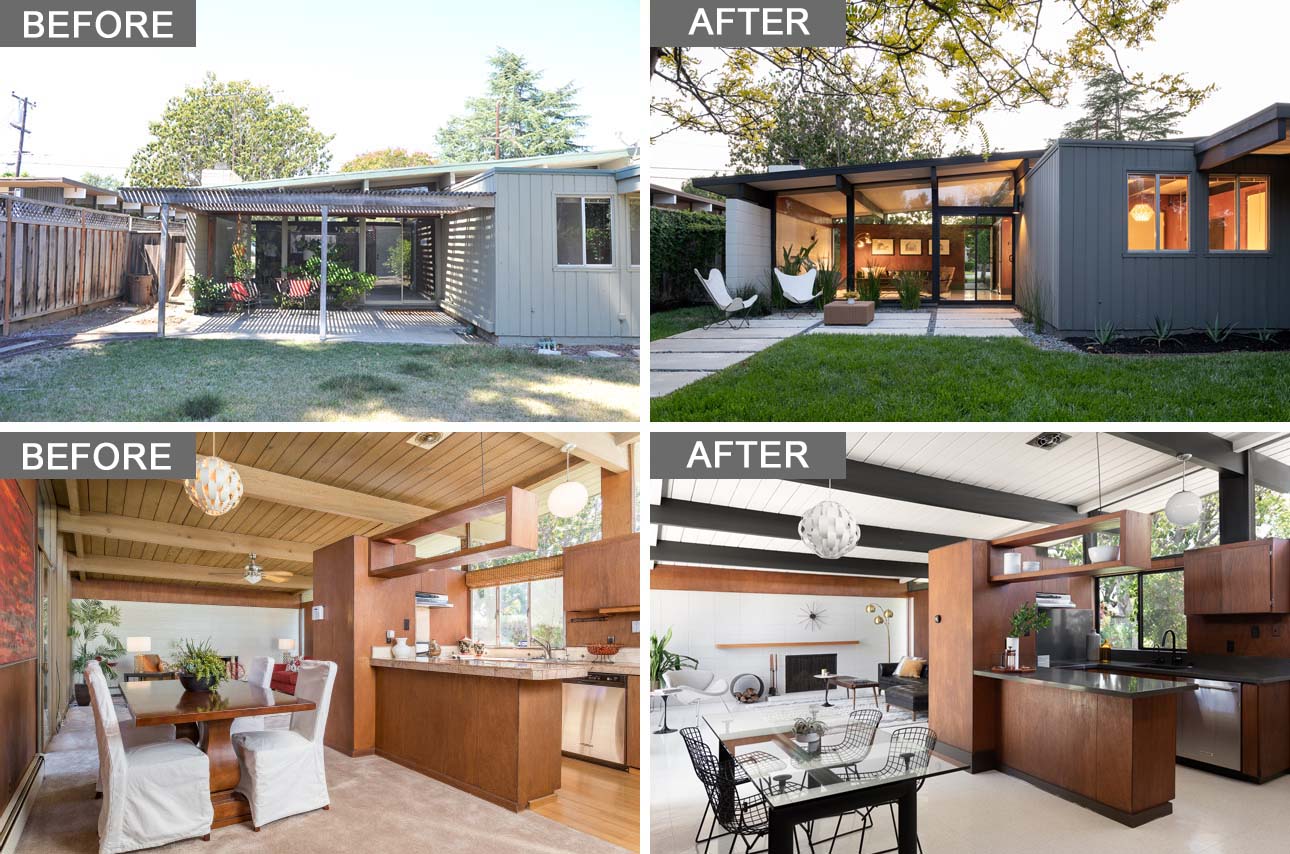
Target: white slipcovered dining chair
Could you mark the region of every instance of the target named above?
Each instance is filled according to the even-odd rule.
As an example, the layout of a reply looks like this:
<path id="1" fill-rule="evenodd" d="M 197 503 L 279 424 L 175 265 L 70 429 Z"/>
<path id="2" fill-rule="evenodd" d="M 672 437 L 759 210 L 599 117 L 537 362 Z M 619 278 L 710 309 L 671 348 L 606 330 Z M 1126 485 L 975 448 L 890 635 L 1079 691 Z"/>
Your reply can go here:
<path id="1" fill-rule="evenodd" d="M 315 711 L 292 713 L 290 730 L 267 730 L 240 733 L 233 738 L 242 776 L 236 790 L 247 799 L 251 807 L 253 827 L 257 831 L 264 825 L 281 818 L 330 806 L 324 766 L 324 734 L 337 665 L 328 661 L 307 661 L 302 663 L 296 686 L 295 698 L 314 702 Z"/>
<path id="2" fill-rule="evenodd" d="M 814 309 L 814 302 L 820 296 L 820 291 L 814 291 L 817 271 L 814 267 L 804 273 L 797 275 L 789 275 L 778 269 L 774 272 L 786 300 L 792 303 L 795 311 Z"/>
<path id="3" fill-rule="evenodd" d="M 117 721 L 123 743 L 127 749 L 141 744 L 170 741 L 177 737 L 175 725 L 162 725 L 137 727 L 132 719 L 128 721 Z M 90 660 L 82 673 L 86 686 L 91 686 L 91 666 L 98 673 L 106 686 L 106 678 L 97 660 Z M 96 780 L 95 799 L 100 798 L 104 789 L 104 774 L 106 765 L 100 752 L 99 774 Z"/>
<path id="4" fill-rule="evenodd" d="M 214 815 L 210 795 L 209 757 L 189 741 L 175 738 L 126 746 L 105 677 L 95 661 L 87 671 L 104 784 L 103 801 L 98 821 L 99 854 L 112 854 L 149 848 L 196 837 L 208 838 Z"/>
<path id="5" fill-rule="evenodd" d="M 713 268 L 706 279 L 695 268 L 694 272 L 704 286 L 709 297 L 720 311 L 725 312 L 722 317 L 703 328 L 707 329 L 724 322 L 731 328 L 739 328 L 733 319 L 737 314 L 742 326 L 749 326 L 748 313 L 759 297 L 756 293 L 747 299 L 731 297 L 726 286 L 723 275 L 720 270 Z"/>
<path id="6" fill-rule="evenodd" d="M 261 688 L 266 691 L 270 690 L 274 659 L 268 656 L 258 656 L 251 659 L 246 671 L 246 681 L 248 685 Z M 260 731 L 265 729 L 265 715 L 255 715 L 233 719 L 230 732 L 234 735 L 241 732 Z"/>

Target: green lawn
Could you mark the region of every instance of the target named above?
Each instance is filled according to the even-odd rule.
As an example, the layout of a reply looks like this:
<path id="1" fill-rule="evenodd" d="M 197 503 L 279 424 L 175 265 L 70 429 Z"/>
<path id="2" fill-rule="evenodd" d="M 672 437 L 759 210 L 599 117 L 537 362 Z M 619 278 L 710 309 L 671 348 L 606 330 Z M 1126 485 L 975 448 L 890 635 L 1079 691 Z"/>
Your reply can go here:
<path id="1" fill-rule="evenodd" d="M 694 306 L 653 313 L 650 316 L 650 341 L 659 340 L 692 329 L 700 327 L 712 321 L 715 316 L 714 308 L 706 306 Z"/>
<path id="2" fill-rule="evenodd" d="M 620 421 L 639 419 L 639 362 L 627 358 L 574 360 L 483 345 L 455 346 L 218 340 L 145 339 L 54 350 L 0 362 L 0 420 L 101 421 L 333 421 L 366 420 L 466 421 L 559 420 Z"/>
<path id="3" fill-rule="evenodd" d="M 1280 421 L 1290 419 L 1290 396 L 1285 395 L 1290 353 L 1243 353 L 1179 356 L 1098 356 L 1081 353 L 1041 351 L 1021 339 L 945 338 L 881 336 L 802 335 L 776 344 L 747 360 L 651 402 L 652 418 L 657 421 L 1214 421 Z"/>

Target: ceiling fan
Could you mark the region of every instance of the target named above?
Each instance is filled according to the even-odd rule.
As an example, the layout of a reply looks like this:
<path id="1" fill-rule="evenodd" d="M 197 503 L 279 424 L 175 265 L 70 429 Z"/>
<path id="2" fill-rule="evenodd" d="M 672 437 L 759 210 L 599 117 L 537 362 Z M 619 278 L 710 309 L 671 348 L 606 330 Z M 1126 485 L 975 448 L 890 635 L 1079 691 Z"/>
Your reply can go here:
<path id="1" fill-rule="evenodd" d="M 264 580 L 274 583 L 283 583 L 293 578 L 294 574 L 285 570 L 266 570 L 256 562 L 256 555 L 252 552 L 248 557 L 248 561 L 241 573 L 231 572 L 212 573 L 216 576 L 240 578 L 250 584 L 257 584 Z"/>

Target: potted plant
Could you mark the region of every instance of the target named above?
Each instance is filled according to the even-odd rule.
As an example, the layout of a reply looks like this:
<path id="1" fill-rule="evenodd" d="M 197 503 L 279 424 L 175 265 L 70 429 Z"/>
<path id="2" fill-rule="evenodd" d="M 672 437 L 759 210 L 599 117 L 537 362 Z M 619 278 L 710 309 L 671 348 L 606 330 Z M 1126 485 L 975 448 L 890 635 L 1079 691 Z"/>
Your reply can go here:
<path id="1" fill-rule="evenodd" d="M 1013 660 L 1012 667 L 1017 668 L 1021 667 L 1020 656 L 1020 639 L 1051 625 L 1051 619 L 1047 613 L 1039 610 L 1033 602 L 1028 602 L 1020 606 L 1010 617 L 1010 634 L 1007 640 L 1007 649 Z"/>
<path id="2" fill-rule="evenodd" d="M 187 639 L 180 639 L 175 645 L 177 652 L 174 663 L 179 673 L 179 678 L 186 691 L 199 692 L 207 692 L 216 687 L 225 675 L 225 662 L 217 653 L 208 640 L 200 643 Z"/>
<path id="3" fill-rule="evenodd" d="M 99 599 L 73 600 L 69 605 L 69 620 L 68 637 L 72 638 L 74 693 L 77 704 L 84 707 L 90 704 L 89 689 L 83 680 L 83 670 L 90 660 L 98 660 L 109 678 L 116 679 L 115 659 L 124 653 L 125 649 L 118 635 L 112 629 L 120 627 L 121 615 L 118 606 L 106 606 Z"/>
<path id="4" fill-rule="evenodd" d="M 818 753 L 820 749 L 820 740 L 826 729 L 824 722 L 819 720 L 815 711 L 812 711 L 809 718 L 796 718 L 793 724 L 794 740 L 799 743 L 807 753 Z"/>
<path id="5" fill-rule="evenodd" d="M 651 633 L 650 668 L 651 690 L 658 690 L 662 683 L 663 673 L 679 670 L 686 668 L 697 669 L 698 660 L 692 657 L 678 654 L 668 650 L 667 645 L 672 637 L 672 630 L 670 627 L 661 638 Z"/>

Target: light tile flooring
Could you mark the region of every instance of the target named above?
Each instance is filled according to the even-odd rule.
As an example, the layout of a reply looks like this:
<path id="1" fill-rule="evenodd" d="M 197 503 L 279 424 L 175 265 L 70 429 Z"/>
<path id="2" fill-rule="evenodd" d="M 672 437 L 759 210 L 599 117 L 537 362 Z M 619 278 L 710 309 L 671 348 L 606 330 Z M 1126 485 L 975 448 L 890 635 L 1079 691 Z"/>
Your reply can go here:
<path id="1" fill-rule="evenodd" d="M 961 771 L 926 781 L 919 798 L 919 834 L 924 854 L 1085 854 L 1089 852 L 1131 852 L 1135 854 L 1255 854 L 1290 851 L 1290 776 L 1259 786 L 1178 765 L 1174 814 L 1133 830 L 997 771 L 973 775 Z M 650 735 L 651 854 L 690 854 L 703 848 L 692 843 L 705 803 L 679 734 Z M 889 816 L 875 812 L 875 829 L 866 835 L 865 852 L 875 852 L 895 845 Z M 695 724 L 696 707 L 678 706 L 668 716 L 674 729 Z M 839 839 L 834 854 L 852 854 L 860 843 L 858 835 Z M 730 851 L 729 837 L 713 843 L 710 853 Z M 650 730 L 657 729 L 659 714 L 656 710 Z M 714 749 L 716 740 L 704 732 Z"/>

